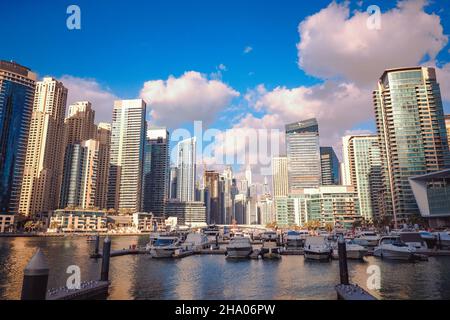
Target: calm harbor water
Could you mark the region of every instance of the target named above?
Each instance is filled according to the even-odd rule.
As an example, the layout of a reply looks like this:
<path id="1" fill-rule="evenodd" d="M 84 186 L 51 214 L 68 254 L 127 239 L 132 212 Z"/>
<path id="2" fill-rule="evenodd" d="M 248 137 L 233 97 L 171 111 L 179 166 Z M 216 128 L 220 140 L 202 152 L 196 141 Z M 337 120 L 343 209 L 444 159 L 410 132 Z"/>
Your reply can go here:
<path id="1" fill-rule="evenodd" d="M 264 261 L 260 260 L 228 261 L 222 255 L 199 255 L 177 260 L 152 260 L 147 255 L 116 257 L 111 259 L 110 275 L 112 282 L 109 299 L 186 299 L 190 300 L 211 299 L 269 299 L 336 299 L 334 287 L 339 281 L 339 266 L 337 261 L 326 263 L 305 261 L 303 256 L 283 256 L 281 261 Z M 41 248 L 47 257 L 50 265 L 49 287 L 64 286 L 67 278 L 66 270 L 69 265 L 78 265 L 81 269 L 82 280 L 98 279 L 100 272 L 101 259 L 97 261 L 87 257 L 94 246 L 82 237 L 64 238 L 0 238 L 0 299 L 19 299 L 24 268 L 37 249 Z M 352 282 L 366 288 L 367 275 L 366 271 L 370 264 L 379 265 L 381 270 L 381 291 L 369 291 L 380 299 L 450 299 L 450 257 L 433 257 L 427 262 L 419 262 L 411 263 L 382 261 L 373 257 L 368 257 L 365 262 L 349 262 L 349 271 Z M 134 243 L 145 245 L 147 237 L 112 237 L 112 249 L 122 249 Z"/>

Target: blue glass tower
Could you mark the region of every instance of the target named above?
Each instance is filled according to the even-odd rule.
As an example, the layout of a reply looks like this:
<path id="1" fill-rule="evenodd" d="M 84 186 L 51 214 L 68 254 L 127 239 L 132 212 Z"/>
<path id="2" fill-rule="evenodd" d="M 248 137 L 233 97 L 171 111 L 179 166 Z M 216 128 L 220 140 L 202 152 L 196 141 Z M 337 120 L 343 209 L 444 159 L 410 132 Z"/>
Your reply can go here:
<path id="1" fill-rule="evenodd" d="M 25 158 L 35 87 L 36 75 L 27 68 L 12 62 L 0 61 L 0 214 L 16 214 L 19 199 L 24 167 Z"/>

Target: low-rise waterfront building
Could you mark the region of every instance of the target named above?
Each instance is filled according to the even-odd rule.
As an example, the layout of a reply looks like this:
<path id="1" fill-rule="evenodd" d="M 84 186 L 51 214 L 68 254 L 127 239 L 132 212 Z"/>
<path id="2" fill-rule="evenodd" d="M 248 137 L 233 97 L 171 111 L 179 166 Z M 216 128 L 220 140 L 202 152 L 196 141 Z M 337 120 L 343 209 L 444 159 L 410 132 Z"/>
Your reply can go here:
<path id="1" fill-rule="evenodd" d="M 167 202 L 166 211 L 166 217 L 177 217 L 178 225 L 187 225 L 193 227 L 202 226 L 206 225 L 206 208 L 203 202 L 186 202 L 175 200 L 171 200 Z"/>
<path id="2" fill-rule="evenodd" d="M 140 231 L 153 231 L 155 228 L 155 224 L 152 213 L 145 213 L 139 212 L 141 213 L 135 213 L 132 215 L 133 227 Z"/>
<path id="3" fill-rule="evenodd" d="M 14 215 L 0 214 L 0 233 L 4 233 L 13 232 L 14 230 L 14 225 L 15 217 Z"/>
<path id="4" fill-rule="evenodd" d="M 107 216 L 106 211 L 75 209 L 59 209 L 54 211 L 50 220 L 50 224 L 48 232 L 56 232 L 60 231 L 65 232 L 105 232 L 108 230 L 107 225 Z"/>
<path id="5" fill-rule="evenodd" d="M 322 186 L 318 188 L 308 188 L 297 190 L 297 192 L 285 197 L 275 197 L 275 211 L 277 224 L 280 226 L 303 226 L 310 221 L 318 221 L 323 226 L 328 224 L 349 227 L 357 220 L 361 218 L 359 211 L 359 202 L 357 194 L 353 186 Z"/>
<path id="6" fill-rule="evenodd" d="M 437 228 L 450 227 L 450 169 L 441 171 L 424 175 L 409 178 L 410 184 L 422 217 L 428 220 L 430 227 Z"/>

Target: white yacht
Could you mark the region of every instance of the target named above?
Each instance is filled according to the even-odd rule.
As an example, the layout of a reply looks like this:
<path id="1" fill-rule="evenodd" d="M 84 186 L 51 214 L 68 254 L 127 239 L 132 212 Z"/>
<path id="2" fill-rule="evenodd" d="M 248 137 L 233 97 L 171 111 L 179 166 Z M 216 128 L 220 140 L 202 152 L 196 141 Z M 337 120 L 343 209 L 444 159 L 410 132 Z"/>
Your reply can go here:
<path id="1" fill-rule="evenodd" d="M 260 253 L 264 259 L 280 259 L 281 257 L 281 250 L 277 243 L 278 238 L 277 233 L 272 231 L 268 231 L 261 234 L 261 238 L 263 242 L 263 244 Z"/>
<path id="2" fill-rule="evenodd" d="M 303 247 L 306 239 L 309 235 L 309 231 L 305 230 L 301 230 L 303 231 L 288 231 L 286 235 L 285 241 L 286 245 L 288 248 L 292 247 L 294 248 Z"/>
<path id="3" fill-rule="evenodd" d="M 437 244 L 439 247 L 440 245 L 442 249 L 446 249 L 450 248 L 450 236 L 448 232 L 439 232 L 436 234 Z"/>
<path id="4" fill-rule="evenodd" d="M 316 236 L 312 237 L 308 237 L 305 242 L 304 253 L 305 259 L 318 260 L 330 260 L 332 251 L 331 245 L 329 243 L 326 237 L 320 236 Z"/>
<path id="5" fill-rule="evenodd" d="M 230 242 L 226 248 L 227 252 L 227 258 L 246 258 L 252 253 L 253 249 L 249 238 L 245 237 L 235 237 L 230 240 Z"/>
<path id="6" fill-rule="evenodd" d="M 202 230 L 204 235 L 207 237 L 209 241 L 216 241 L 216 238 L 220 236 L 220 230 L 218 226 L 214 225 L 209 225 L 209 226 L 205 228 Z"/>
<path id="7" fill-rule="evenodd" d="M 399 260 L 413 260 L 415 256 L 416 250 L 415 248 L 406 244 L 401 241 L 399 236 L 386 236 L 381 238 L 378 245 L 374 250 L 374 256 L 388 259 Z"/>
<path id="8" fill-rule="evenodd" d="M 210 242 L 207 236 L 203 234 L 197 233 L 189 233 L 186 238 L 182 245 L 183 249 L 189 251 L 195 251 L 207 248 Z"/>
<path id="9" fill-rule="evenodd" d="M 172 257 L 176 250 L 180 250 L 180 238 L 173 236 L 161 236 L 156 238 L 153 243 L 149 243 L 147 246 L 147 250 L 150 251 L 152 258 L 168 258 Z"/>
<path id="10" fill-rule="evenodd" d="M 374 247 L 378 245 L 380 240 L 380 237 L 376 232 L 372 231 L 363 231 L 355 238 L 365 241 L 367 241 L 368 246 Z"/>
<path id="11" fill-rule="evenodd" d="M 358 260 L 362 260 L 367 253 L 368 249 L 356 243 L 352 240 L 346 240 L 346 245 L 347 259 Z M 336 244 L 333 248 L 333 258 L 338 260 L 339 256 L 337 242 Z"/>
<path id="12" fill-rule="evenodd" d="M 399 234 L 401 242 L 407 244 L 407 245 L 416 249 L 416 253 L 426 252 L 428 251 L 428 247 L 427 242 L 423 239 L 421 234 L 417 232 L 403 232 Z"/>

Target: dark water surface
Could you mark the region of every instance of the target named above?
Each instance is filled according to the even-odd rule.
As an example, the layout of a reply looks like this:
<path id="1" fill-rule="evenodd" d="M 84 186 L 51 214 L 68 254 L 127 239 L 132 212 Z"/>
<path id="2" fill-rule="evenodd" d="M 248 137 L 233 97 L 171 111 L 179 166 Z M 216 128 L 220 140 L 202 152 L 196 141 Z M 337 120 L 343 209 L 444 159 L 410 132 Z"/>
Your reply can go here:
<path id="1" fill-rule="evenodd" d="M 260 260 L 228 261 L 221 255 L 200 255 L 174 260 L 152 260 L 147 255 L 112 257 L 110 275 L 112 282 L 109 299 L 186 299 L 190 300 L 211 299 L 268 299 L 336 299 L 334 287 L 339 281 L 339 265 L 337 261 L 326 263 L 305 261 L 303 256 L 283 256 L 281 261 L 264 261 Z M 0 299 L 19 299 L 24 268 L 37 249 L 41 248 L 48 259 L 50 267 L 49 288 L 64 286 L 69 275 L 66 271 L 69 265 L 78 265 L 81 269 L 82 281 L 99 278 L 101 261 L 88 258 L 94 243 L 88 243 L 84 237 L 68 237 L 64 238 L 0 238 Z M 381 290 L 369 291 L 380 299 L 450 299 L 450 257 L 431 257 L 429 261 L 412 263 L 383 261 L 374 257 L 368 257 L 365 262 L 348 262 L 351 281 L 365 288 L 368 277 L 367 268 L 374 264 L 381 268 Z M 126 247 L 134 243 L 145 245 L 147 237 L 112 237 L 112 250 Z"/>

